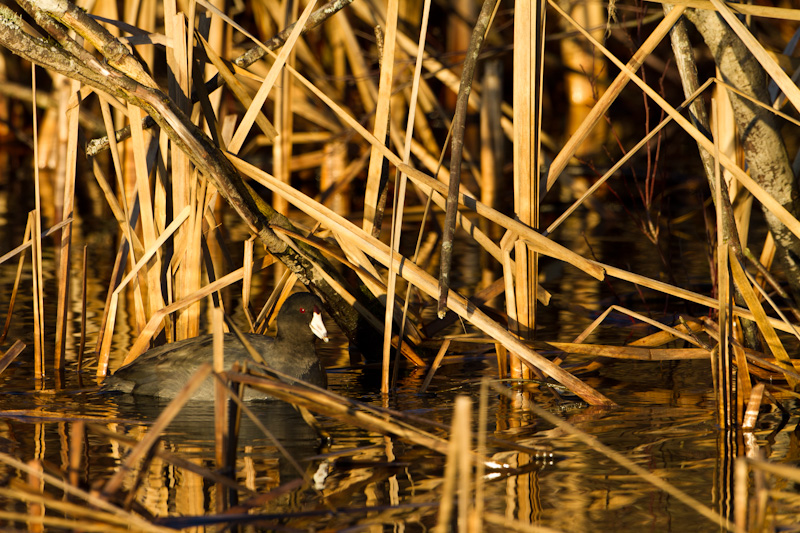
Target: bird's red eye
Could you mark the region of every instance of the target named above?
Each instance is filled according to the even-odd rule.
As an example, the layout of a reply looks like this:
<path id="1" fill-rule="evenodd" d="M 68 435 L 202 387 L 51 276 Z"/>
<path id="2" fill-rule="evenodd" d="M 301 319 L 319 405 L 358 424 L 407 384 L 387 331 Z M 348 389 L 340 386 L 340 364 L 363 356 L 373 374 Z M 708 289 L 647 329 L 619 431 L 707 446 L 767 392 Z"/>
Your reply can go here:
<path id="1" fill-rule="evenodd" d="M 299 310 L 300 313 L 305 313 L 306 311 L 307 310 L 303 307 L 300 307 Z"/>

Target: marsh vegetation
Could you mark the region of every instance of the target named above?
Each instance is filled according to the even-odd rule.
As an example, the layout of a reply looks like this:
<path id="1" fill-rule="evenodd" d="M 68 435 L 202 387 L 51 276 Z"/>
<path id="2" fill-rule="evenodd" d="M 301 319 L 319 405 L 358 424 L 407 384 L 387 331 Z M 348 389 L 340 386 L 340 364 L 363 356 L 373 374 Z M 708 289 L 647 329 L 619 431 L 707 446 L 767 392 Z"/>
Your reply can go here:
<path id="1" fill-rule="evenodd" d="M 698 0 L 679 2 L 521 2 L 333 0 L 329 3 L 262 0 L 225 4 L 199 1 L 18 2 L 0 8 L 0 202 L 0 292 L 7 317 L 2 335 L 0 422 L 0 520 L 27 530 L 319 529 L 340 530 L 592 530 L 638 528 L 755 531 L 797 529 L 798 369 L 800 278 L 798 163 L 800 9 Z M 102 378 L 156 345 L 228 330 L 268 332 L 277 308 L 297 289 L 320 295 L 334 342 L 319 350 L 329 372 L 329 390 L 279 379 L 252 362 L 227 373 L 208 361 L 169 404 L 99 393 Z M 216 402 L 190 402 L 191 390 L 210 375 L 216 384 Z M 242 387 L 256 387 L 282 402 L 240 402 Z"/>

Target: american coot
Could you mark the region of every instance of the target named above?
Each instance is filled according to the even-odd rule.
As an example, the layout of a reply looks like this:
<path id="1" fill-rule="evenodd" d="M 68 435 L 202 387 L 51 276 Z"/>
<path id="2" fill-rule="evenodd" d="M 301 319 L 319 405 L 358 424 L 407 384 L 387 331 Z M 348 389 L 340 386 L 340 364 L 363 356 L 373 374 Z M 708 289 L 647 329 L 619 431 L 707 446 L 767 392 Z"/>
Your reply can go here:
<path id="1" fill-rule="evenodd" d="M 326 374 L 315 351 L 316 336 L 328 342 L 327 332 L 321 317 L 321 301 L 311 293 L 297 293 L 288 298 L 278 313 L 277 320 L 278 332 L 274 338 L 256 334 L 245 334 L 248 340 L 270 368 L 321 387 L 327 387 Z M 174 398 L 201 364 L 213 361 L 213 335 L 203 335 L 154 348 L 144 353 L 134 361 L 120 368 L 111 376 L 107 377 L 103 385 L 104 391 L 116 391 L 162 398 Z M 232 333 L 224 336 L 224 358 L 226 371 L 236 362 L 246 362 L 252 360 L 246 350 Z M 208 378 L 197 390 L 192 400 L 214 400 L 213 378 Z M 264 394 L 246 387 L 244 399 L 248 400 L 270 398 Z"/>

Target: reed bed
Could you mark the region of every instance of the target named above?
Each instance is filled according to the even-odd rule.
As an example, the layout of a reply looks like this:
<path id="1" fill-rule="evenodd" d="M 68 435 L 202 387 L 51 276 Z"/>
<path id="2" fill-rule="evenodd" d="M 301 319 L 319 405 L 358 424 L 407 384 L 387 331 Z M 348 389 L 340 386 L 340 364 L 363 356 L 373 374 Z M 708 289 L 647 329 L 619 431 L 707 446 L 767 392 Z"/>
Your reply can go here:
<path id="1" fill-rule="evenodd" d="M 19 261 L 1 342 L 14 341 L 0 359 L 0 373 L 26 348 L 22 340 L 7 338 L 29 247 L 31 256 L 35 388 L 41 389 L 49 372 L 63 375 L 71 346 L 69 324 L 77 304 L 81 318 L 78 369 L 89 369 L 100 381 L 112 368 L 121 320 L 134 334 L 121 363 L 132 361 L 154 344 L 237 329 L 230 317 L 238 313 L 253 331 L 263 331 L 274 311 L 298 284 L 320 295 L 338 326 L 368 363 L 380 358 L 382 391 L 387 406 L 401 365 L 427 368 L 420 392 L 427 392 L 440 366 L 458 342 L 483 343 L 496 353 L 498 383 L 524 384 L 520 406 L 598 450 L 727 531 L 759 529 L 767 522 L 768 502 L 794 499 L 766 488 L 765 476 L 797 481 L 797 472 L 760 458 L 753 434 L 763 402 L 780 409 L 797 400 L 798 288 L 791 257 L 800 232 L 796 209 L 774 183 L 758 179 L 752 146 L 725 141 L 739 112 L 728 103 L 728 91 L 753 101 L 758 112 L 787 121 L 781 133 L 795 143 L 800 96 L 796 71 L 788 75 L 742 15 L 782 28 L 800 18 L 800 10 L 696 0 L 670 2 L 651 28 L 624 58 L 603 36 L 625 28 L 609 14 L 606 27 L 597 27 L 598 2 L 591 16 L 553 1 L 518 2 L 512 15 L 492 0 L 472 12 L 470 38 L 458 59 L 439 57 L 429 39 L 432 14 L 451 17 L 429 1 L 246 2 L 249 16 L 205 1 L 78 6 L 69 2 L 53 5 L 18 0 L 17 12 L 0 7 L 0 44 L 31 67 L 25 100 L 35 111 L 24 117 L 31 128 L 35 205 L 19 245 L 0 258 Z M 0 518 L 39 530 L 51 527 L 112 531 L 280 521 L 253 511 L 260 502 L 317 482 L 288 456 L 301 478 L 261 495 L 221 473 L 236 468 L 237 428 L 242 413 L 270 433 L 240 399 L 241 387 L 255 387 L 296 406 L 309 424 L 326 434 L 318 415 L 417 446 L 444 457 L 439 504 L 351 510 L 365 526 L 397 520 L 391 513 L 417 513 L 438 530 L 479 531 L 490 526 L 526 532 L 533 526 L 484 511 L 486 471 L 513 477 L 515 468 L 490 461 L 490 451 L 537 452 L 486 435 L 488 385 L 483 385 L 476 425 L 468 397 L 457 398 L 449 427 L 296 383 L 287 383 L 257 364 L 224 373 L 217 342 L 214 360 L 200 370 L 139 441 L 84 419 L 74 425 L 69 455 L 79 464 L 84 430 L 130 448 L 115 475 L 84 491 L 74 477 L 0 453 L 0 462 L 20 474 L 0 494 L 25 504 L 28 514 L 0 511 Z M 744 432 L 743 442 L 725 449 L 735 467 L 735 513 L 718 513 L 538 406 L 533 398 L 544 392 L 609 410 L 616 400 L 586 379 L 609 359 L 642 361 L 709 360 L 720 428 Z M 651 277 L 576 253 L 555 240 L 564 224 L 585 211 L 624 168 L 646 162 L 648 169 L 636 208 L 642 212 L 638 227 L 658 249 L 664 225 L 654 195 L 662 136 L 669 134 L 703 157 L 709 224 L 710 290 L 680 285 L 666 271 Z M 537 318 L 555 298 L 539 281 L 543 257 L 569 265 L 590 279 L 619 281 L 683 303 L 688 311 L 676 323 L 643 309 L 611 304 L 568 343 L 537 329 Z M 717 12 L 774 85 L 769 103 L 745 94 L 722 74 L 700 83 L 679 28 L 695 9 Z M 76 275 L 76 222 L 86 219 L 76 206 L 79 185 L 91 189 L 115 228 L 114 264 L 99 331 L 93 339 L 85 332 L 88 248 Z M 218 486 L 214 512 L 183 522 L 149 518 L 135 503 L 148 466 L 156 459 L 190 470 Z M 571 117 L 568 131 L 548 132 L 546 81 L 548 36 L 560 26 L 585 57 L 569 57 L 570 62 L 613 65 L 614 79 L 601 69 L 572 80 L 569 90 L 593 93 L 591 108 Z M 212 374 L 217 379 L 215 472 L 155 446 L 199 384 Z M 645 101 L 645 133 L 616 140 L 627 146 L 546 225 L 540 208 L 549 189 L 569 192 L 569 169 L 609 149 L 604 140 L 619 106 L 633 91 Z M 671 33 L 684 95 L 660 93 L 643 68 Z M 453 254 L 469 238 L 482 250 L 482 285 L 465 290 L 452 284 Z M 609 317 L 620 314 L 651 329 L 623 346 L 588 342 Z M 54 349 L 45 349 L 45 277 L 57 279 Z M 773 232 L 760 244 L 749 235 L 754 198 Z M 266 269 L 272 277 L 271 292 L 260 310 L 251 298 Z M 45 274 L 43 247 L 54 248 L 58 267 Z M 321 515 L 345 512 L 323 496 Z M 239 308 L 229 307 L 230 294 L 241 281 Z M 46 77 L 50 94 L 41 99 L 37 80 Z M 710 100 L 712 123 L 706 118 L 702 100 Z M 510 395 L 508 386 L 491 385 L 496 394 Z M 231 250 L 242 250 L 241 266 L 231 258 Z M 758 259 L 748 250 L 758 243 L 763 251 Z M 469 331 L 452 334 L 457 319 Z M 510 39 L 500 28 L 514 23 Z M 363 335 L 364 323 L 378 335 Z M 84 359 L 84 343 L 95 349 Z"/>

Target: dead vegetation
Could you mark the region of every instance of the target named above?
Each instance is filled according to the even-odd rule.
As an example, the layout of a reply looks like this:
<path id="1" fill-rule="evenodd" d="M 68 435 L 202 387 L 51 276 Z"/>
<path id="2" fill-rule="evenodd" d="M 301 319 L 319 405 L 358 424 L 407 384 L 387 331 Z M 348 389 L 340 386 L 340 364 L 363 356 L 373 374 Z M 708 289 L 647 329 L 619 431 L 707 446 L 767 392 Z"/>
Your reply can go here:
<path id="1" fill-rule="evenodd" d="M 36 205 L 19 246 L 0 259 L 20 261 L 7 315 L 11 320 L 27 249 L 32 251 L 35 379 L 66 369 L 68 317 L 81 298 L 70 281 L 79 274 L 73 227 L 83 215 L 74 207 L 79 181 L 93 177 L 92 188 L 116 226 L 116 258 L 99 335 L 87 343 L 95 352 L 81 367 L 106 376 L 120 314 L 130 318 L 137 336 L 124 357 L 131 361 L 152 344 L 196 336 L 207 323 L 220 334 L 225 327 L 225 291 L 241 282 L 242 313 L 252 330 L 263 330 L 271 310 L 300 283 L 322 297 L 333 320 L 367 358 L 382 354 L 382 392 L 391 395 L 392 365 L 426 366 L 425 390 L 454 340 L 496 345 L 498 378 L 561 386 L 590 405 L 612 407 L 615 401 L 581 379 L 608 358 L 650 361 L 705 359 L 713 373 L 720 426 L 748 434 L 762 402 L 796 401 L 797 366 L 797 280 L 793 259 L 800 234 L 791 166 L 782 138 L 795 142 L 800 96 L 796 71 L 787 74 L 739 15 L 794 32 L 800 11 L 701 0 L 648 7 L 659 15 L 630 55 L 613 52 L 601 41 L 645 15 L 620 20 L 570 12 L 555 2 L 518 2 L 513 12 L 490 0 L 479 10 L 467 1 L 469 28 L 452 34 L 454 58 L 429 44 L 430 14 L 459 18 L 428 2 L 335 0 L 327 4 L 257 1 L 223 12 L 207 1 L 96 5 L 86 10 L 69 2 L 44 3 L 18 0 L 19 9 L 0 8 L 0 40 L 9 62 L 31 73 L 8 82 L 21 90 L 3 94 L 47 111 L 2 119 L 32 137 Z M 299 384 L 285 384 L 258 373 L 220 373 L 207 366 L 137 444 L 97 426 L 91 430 L 132 447 L 118 475 L 87 491 L 4 453 L 0 460 L 30 479 L 2 492 L 27 504 L 29 514 L 0 517 L 35 527 L 163 530 L 158 523 L 131 511 L 137 488 L 121 491 L 122 476 L 151 462 L 159 432 L 175 417 L 196 383 L 212 372 L 219 380 L 217 461 L 220 468 L 237 464 L 225 450 L 235 448 L 235 415 L 228 430 L 223 405 L 239 385 L 261 387 L 307 411 L 410 442 L 447 457 L 436 527 L 443 532 L 453 520 L 478 532 L 486 522 L 521 531 L 529 527 L 483 511 L 482 487 L 486 467 L 513 475 L 507 464 L 490 466 L 486 446 L 506 447 L 481 431 L 473 438 L 469 401 L 457 401 L 452 428 L 425 427 L 420 420 Z M 708 292 L 651 277 L 578 255 L 555 240 L 562 223 L 593 202 L 593 195 L 625 168 L 646 161 L 638 226 L 657 247 L 665 226 L 655 193 L 660 139 L 667 131 L 694 156 L 699 146 L 713 203 L 711 251 L 714 283 Z M 614 278 L 703 309 L 675 324 L 655 319 L 645 310 L 611 304 L 584 333 L 568 342 L 536 332 L 537 313 L 545 312 L 551 296 L 538 282 L 542 256 L 568 264 L 594 279 Z M 630 148 L 614 157 L 545 229 L 540 209 L 550 188 L 569 189 L 567 167 L 609 149 L 604 139 L 586 142 L 608 125 L 632 85 L 646 98 L 645 132 L 619 140 Z M 748 441 L 727 451 L 735 468 L 735 514 L 720 516 L 654 476 L 651 481 L 722 527 L 744 531 L 764 524 L 765 493 L 748 494 L 748 473 L 797 479 L 796 471 L 757 459 L 757 445 Z M 691 80 L 694 58 L 674 27 L 685 15 L 700 28 L 714 56 L 714 38 L 703 31 L 702 14 L 716 12 L 752 59 L 741 79 L 720 62 L 721 76 Z M 553 29 L 562 27 L 575 52 L 568 92 L 592 93 L 592 109 L 570 118 L 568 132 L 549 132 L 544 54 Z M 469 295 L 449 284 L 455 230 L 475 240 L 483 254 L 482 284 Z M 684 96 L 662 94 L 640 69 L 672 31 Z M 657 330 L 624 346 L 588 344 L 587 340 L 611 313 L 622 313 Z M 43 249 L 56 234 L 58 296 L 54 351 L 46 349 Z M 261 311 L 249 302 L 253 274 L 269 267 L 275 284 Z M 748 234 L 754 198 L 764 212 L 770 231 L 765 242 L 754 243 Z M 732 79 L 754 80 L 764 71 L 775 86 L 754 91 Z M 457 316 L 470 326 L 468 333 L 437 337 Z M 235 491 L 248 492 L 217 473 L 200 469 L 201 476 Z M 598 358 L 582 368 L 566 365 L 567 353 Z M 19 340 L 0 359 L 1 371 L 24 349 Z M 697 103 L 709 99 L 712 121 L 700 118 Z M 70 496 L 76 505 L 48 497 L 51 489 Z M 229 258 L 233 247 L 244 248 L 241 266 Z M 73 424 L 74 447 L 86 428 Z M 243 227 L 250 237 L 237 241 L 229 237 Z M 437 353 L 431 362 L 423 352 L 432 345 Z M 268 253 L 256 259 L 255 241 Z M 756 116 L 764 130 L 748 129 Z M 595 450 L 615 454 L 587 438 Z M 782 54 L 791 59 L 793 39 Z M 47 94 L 36 84 L 47 77 Z M 226 521 L 222 504 L 215 519 Z"/>

